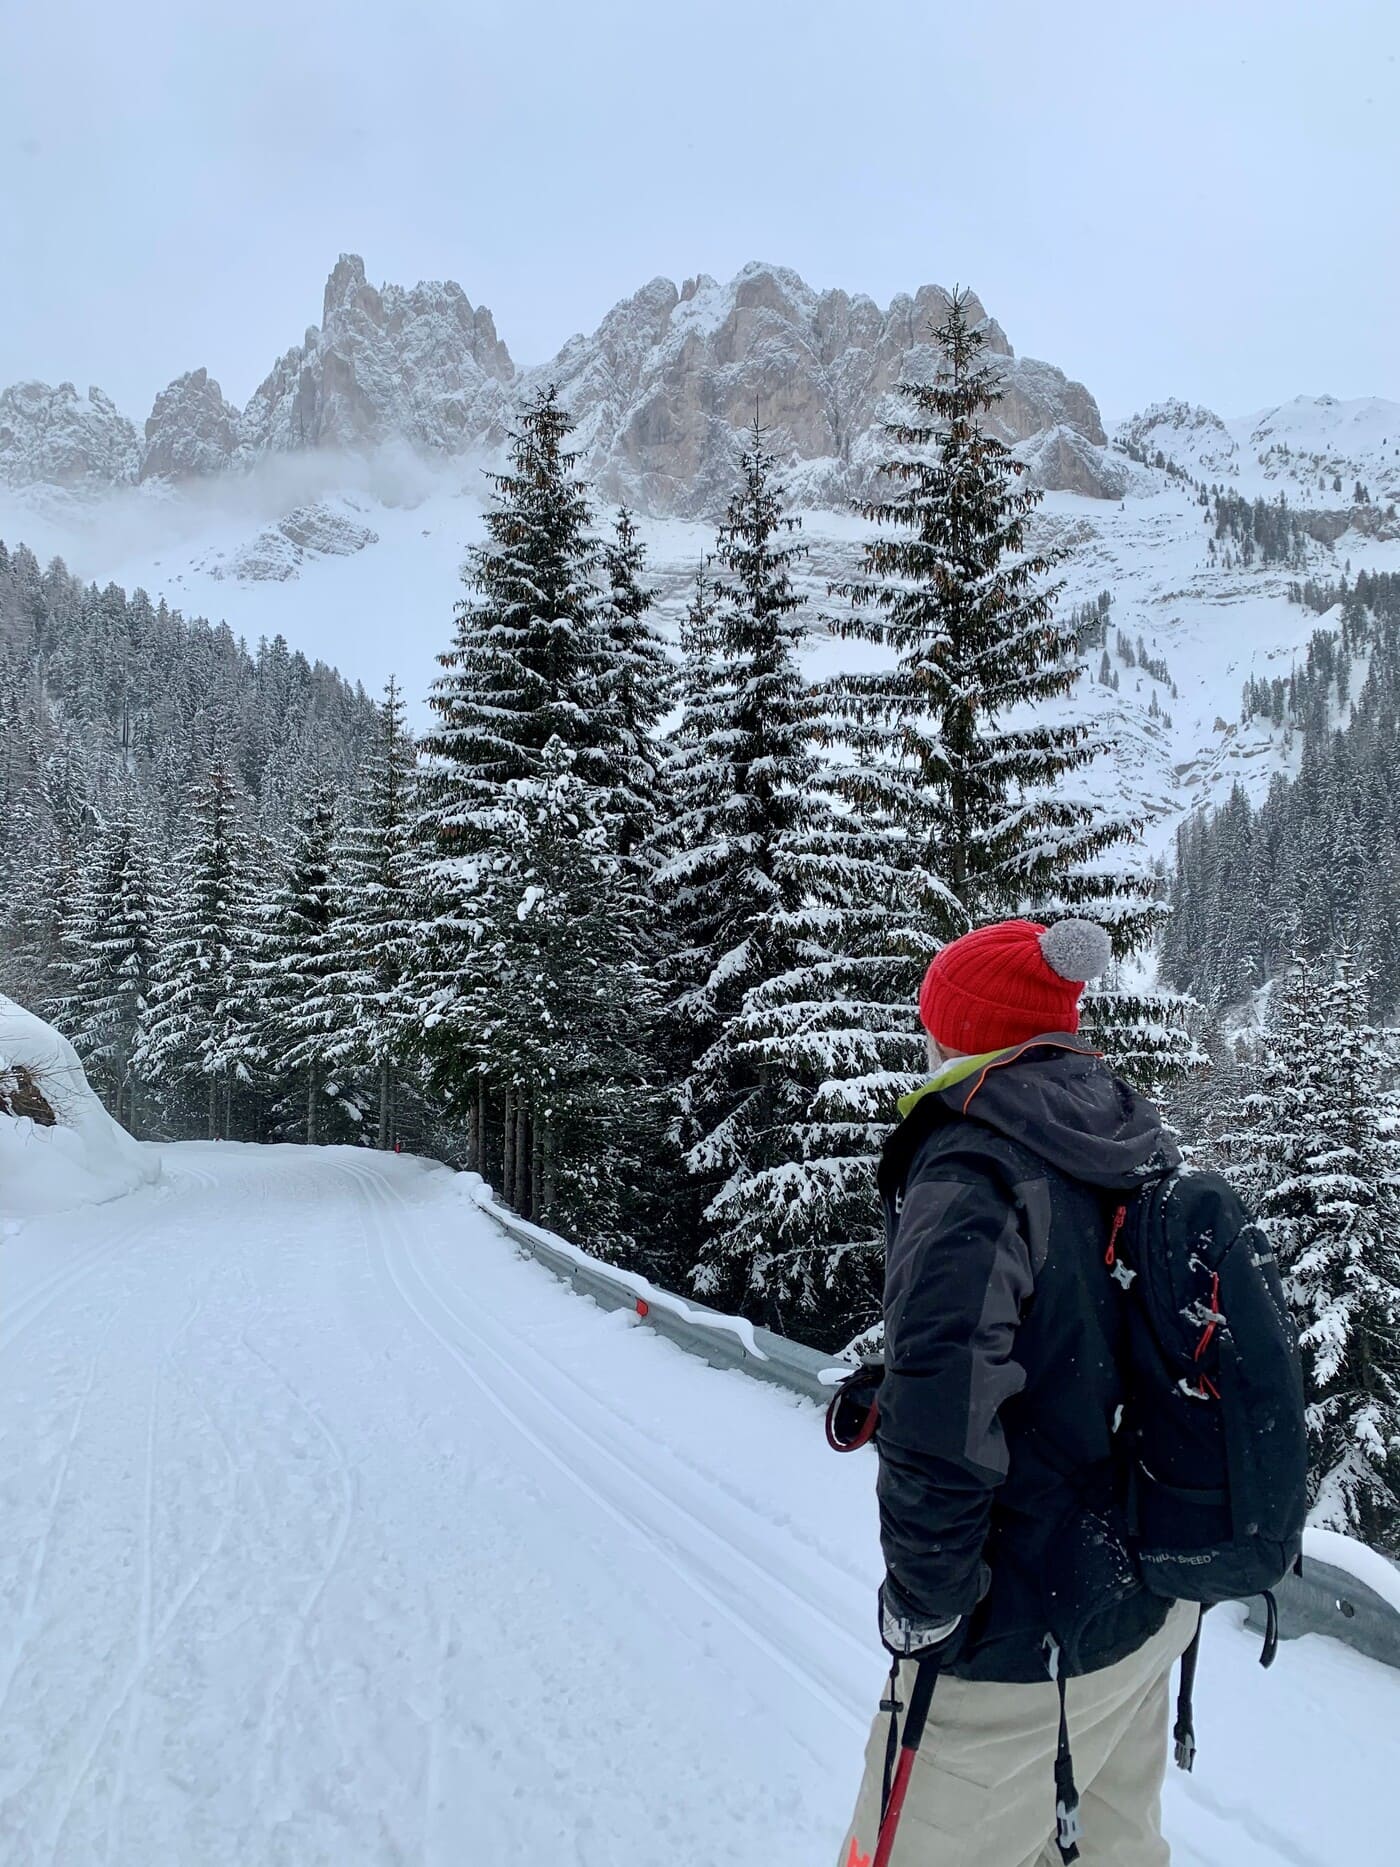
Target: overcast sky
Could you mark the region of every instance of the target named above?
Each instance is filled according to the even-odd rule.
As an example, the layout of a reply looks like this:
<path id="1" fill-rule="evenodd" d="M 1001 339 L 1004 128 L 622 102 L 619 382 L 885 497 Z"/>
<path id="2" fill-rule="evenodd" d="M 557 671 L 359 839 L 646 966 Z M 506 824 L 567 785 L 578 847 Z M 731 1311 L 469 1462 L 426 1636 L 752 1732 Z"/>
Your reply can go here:
<path id="1" fill-rule="evenodd" d="M 752 257 L 793 265 L 813 284 L 866 291 L 882 302 L 925 281 L 973 285 L 1020 352 L 1050 359 L 1088 384 L 1110 416 L 1175 393 L 1235 415 L 1301 392 L 1400 397 L 1400 7 L 1392 0 L 1181 0 L 1155 7 L 1091 0 L 705 0 L 375 0 L 201 0 L 11 0 L 1 7 L 7 102 L 0 129 L 0 384 L 25 376 L 100 384 L 137 420 L 169 378 L 203 363 L 238 404 L 319 313 L 324 279 L 340 250 L 360 251 L 374 281 L 450 277 L 489 307 L 517 362 L 539 362 L 653 275 L 731 274 Z"/>

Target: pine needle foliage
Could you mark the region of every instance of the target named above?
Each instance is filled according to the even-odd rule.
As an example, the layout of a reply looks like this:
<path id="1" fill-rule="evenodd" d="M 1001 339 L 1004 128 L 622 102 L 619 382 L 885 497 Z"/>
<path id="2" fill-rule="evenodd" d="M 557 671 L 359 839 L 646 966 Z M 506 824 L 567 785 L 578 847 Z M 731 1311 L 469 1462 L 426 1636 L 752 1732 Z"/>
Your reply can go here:
<path id="1" fill-rule="evenodd" d="M 1220 1148 L 1274 1244 L 1300 1333 L 1304 1359 L 1312 1460 L 1313 1522 L 1400 1551 L 1400 1160 L 1391 1077 L 1382 1036 L 1366 1022 L 1366 1002 L 1372 984 L 1344 948 L 1333 961 L 1297 956 L 1275 997 L 1257 1055 L 1245 1069 L 1245 1093 Z"/>

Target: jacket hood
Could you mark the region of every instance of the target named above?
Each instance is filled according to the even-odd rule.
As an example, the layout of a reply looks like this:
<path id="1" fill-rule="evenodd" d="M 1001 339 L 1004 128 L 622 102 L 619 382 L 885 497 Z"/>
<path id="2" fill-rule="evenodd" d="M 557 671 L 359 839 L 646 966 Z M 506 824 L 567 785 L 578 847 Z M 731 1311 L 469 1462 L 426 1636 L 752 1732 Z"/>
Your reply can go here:
<path id="1" fill-rule="evenodd" d="M 1163 1132 L 1157 1108 L 1109 1071 L 1099 1054 L 1075 1035 L 1051 1033 L 979 1061 L 981 1067 L 946 1086 L 931 1085 L 926 1097 L 951 1113 L 989 1126 L 1076 1181 L 1114 1191 L 1130 1191 L 1175 1169 L 1181 1157 L 1174 1143 Z"/>

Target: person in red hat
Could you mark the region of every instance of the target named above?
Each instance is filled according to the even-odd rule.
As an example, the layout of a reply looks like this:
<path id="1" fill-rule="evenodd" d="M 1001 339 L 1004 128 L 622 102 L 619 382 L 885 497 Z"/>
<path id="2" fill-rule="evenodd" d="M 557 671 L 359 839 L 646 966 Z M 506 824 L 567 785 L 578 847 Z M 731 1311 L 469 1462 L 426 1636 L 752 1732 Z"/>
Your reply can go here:
<path id="1" fill-rule="evenodd" d="M 938 1680 L 889 1867 L 1053 1867 L 1075 1858 L 1114 1867 L 1163 1867 L 1170 1857 L 1159 1827 L 1171 1667 L 1195 1634 L 1199 1610 L 1147 1592 L 1136 1573 L 1118 1518 L 1114 1435 L 1124 1414 L 1126 1363 L 1121 1307 L 1104 1263 L 1113 1211 L 1129 1194 L 1181 1164 L 1155 1107 L 1112 1073 L 1079 1030 L 1083 986 L 1107 967 L 1110 941 L 1099 925 L 1069 918 L 1050 927 L 1019 919 L 976 930 L 947 945 L 930 964 L 918 1001 L 934 1074 L 903 1103 L 878 1173 L 886 1226 L 885 1372 L 878 1399 L 878 1502 L 886 1574 L 879 1598 L 880 1637 L 896 1662 L 890 1691 L 872 1728 L 864 1778 L 838 1867 L 867 1867 L 876 1854 L 891 1750 L 891 1705 L 907 1710 L 919 1661 L 936 1665 Z"/>

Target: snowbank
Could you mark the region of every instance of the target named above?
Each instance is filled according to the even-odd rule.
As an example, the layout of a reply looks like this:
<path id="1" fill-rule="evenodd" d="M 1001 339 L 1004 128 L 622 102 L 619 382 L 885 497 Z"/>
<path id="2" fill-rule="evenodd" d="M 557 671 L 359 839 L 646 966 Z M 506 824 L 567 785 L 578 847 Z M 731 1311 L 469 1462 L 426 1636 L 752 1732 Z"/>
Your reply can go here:
<path id="1" fill-rule="evenodd" d="M 89 1086 L 77 1053 L 57 1031 L 9 999 L 0 994 L 0 1072 L 20 1065 L 28 1070 L 57 1118 L 54 1126 L 43 1126 L 30 1117 L 0 1113 L 0 1221 L 63 1211 L 118 1198 L 155 1179 L 160 1172 L 158 1152 L 133 1140 L 109 1115 Z"/>

